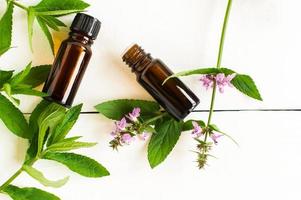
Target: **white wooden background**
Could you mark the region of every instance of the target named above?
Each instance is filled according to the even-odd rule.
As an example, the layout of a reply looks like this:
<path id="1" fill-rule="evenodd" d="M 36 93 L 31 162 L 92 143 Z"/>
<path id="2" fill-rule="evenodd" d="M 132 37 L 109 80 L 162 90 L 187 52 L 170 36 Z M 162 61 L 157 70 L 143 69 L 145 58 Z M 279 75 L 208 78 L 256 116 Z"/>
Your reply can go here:
<path id="1" fill-rule="evenodd" d="M 174 150 L 164 163 L 152 171 L 149 167 L 146 156 L 146 143 L 139 142 L 115 152 L 108 147 L 112 122 L 96 114 L 82 114 L 71 134 L 77 135 L 82 134 L 87 141 L 95 141 L 99 143 L 96 147 L 79 151 L 98 160 L 110 170 L 111 176 L 99 179 L 87 179 L 70 172 L 64 167 L 49 161 L 38 162 L 36 166 L 44 171 L 51 178 L 58 178 L 68 174 L 72 175 L 70 181 L 63 187 L 59 189 L 44 188 L 26 174 L 22 174 L 14 183 L 20 186 L 35 186 L 53 192 L 65 200 L 100 199 L 112 200 L 119 199 L 133 200 L 200 199 L 214 200 L 225 199 L 237 200 L 270 199 L 282 199 L 299 200 L 301 196 L 299 186 L 301 175 L 300 169 L 301 161 L 301 145 L 300 126 L 301 110 L 300 79 L 301 67 L 299 62 L 301 41 L 300 14 L 301 1 L 297 0 L 234 0 L 226 41 L 223 66 L 232 68 L 239 72 L 250 74 L 255 80 L 264 98 L 264 102 L 254 101 L 227 87 L 225 94 L 217 96 L 216 109 L 228 110 L 216 113 L 213 118 L 214 123 L 233 136 L 240 144 L 239 148 L 224 137 L 212 153 L 219 158 L 208 161 L 210 166 L 200 172 L 196 167 L 195 154 L 189 152 L 196 146 L 189 133 L 182 135 Z M 135 77 L 121 61 L 121 53 L 132 43 L 138 43 L 155 56 L 162 59 L 176 72 L 197 67 L 215 66 L 221 26 L 227 1 L 222 0 L 90 0 L 89 13 L 100 19 L 103 24 L 100 35 L 94 46 L 94 54 L 76 99 L 76 103 L 84 102 L 83 112 L 94 111 L 93 106 L 105 100 L 120 98 L 135 98 L 152 99 L 135 81 Z M 34 54 L 30 53 L 27 41 L 27 28 L 25 12 L 16 8 L 14 14 L 14 26 L 13 49 L 0 58 L 1 69 L 14 69 L 19 70 L 32 60 L 35 65 L 51 63 L 53 58 L 46 40 L 39 29 L 35 28 L 34 35 Z M 11 134 L 0 121 L 0 179 L 1 183 L 19 168 L 24 156 L 27 142 Z M 207 110 L 209 106 L 210 93 L 201 88 L 197 76 L 182 79 L 197 93 L 201 100 L 198 110 Z M 26 113 L 30 113 L 38 101 L 38 98 L 22 96 L 21 109 Z M 57 45 L 66 35 L 66 29 L 64 33 L 53 32 Z M 189 117 L 206 119 L 207 112 L 196 112 Z M 21 0 L 22 3 L 29 5 L 39 1 Z M 0 13 L 5 9 L 4 0 L 1 0 Z M 67 17 L 63 20 L 70 24 L 73 17 Z M 0 195 L 0 199 L 7 200 L 7 197 Z M 236 112 L 229 110 L 251 110 Z"/>

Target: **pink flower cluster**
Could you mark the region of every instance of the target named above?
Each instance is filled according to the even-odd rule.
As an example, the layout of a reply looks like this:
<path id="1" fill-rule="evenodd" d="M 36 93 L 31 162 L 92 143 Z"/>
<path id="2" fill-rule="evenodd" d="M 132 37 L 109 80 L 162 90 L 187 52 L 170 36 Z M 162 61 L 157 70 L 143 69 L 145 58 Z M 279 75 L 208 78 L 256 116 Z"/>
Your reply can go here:
<path id="1" fill-rule="evenodd" d="M 192 134 L 194 138 L 198 138 L 204 135 L 204 132 L 202 128 L 197 122 L 193 121 L 192 123 L 194 128 L 193 127 Z M 208 134 L 210 135 L 210 137 L 214 143 L 214 144 L 218 144 L 218 138 L 219 138 L 223 135 L 216 134 L 212 132 Z"/>
<path id="2" fill-rule="evenodd" d="M 139 120 L 141 109 L 139 108 L 134 108 L 132 112 L 129 113 L 119 121 L 116 121 L 114 131 L 111 132 L 111 134 L 114 138 L 110 143 L 113 148 L 115 149 L 119 146 L 126 144 L 128 145 L 132 143 L 135 139 L 137 137 L 142 140 L 146 140 L 149 135 L 149 133 L 140 130 L 140 128 L 141 124 Z"/>
<path id="3" fill-rule="evenodd" d="M 216 75 L 203 75 L 200 79 L 200 80 L 205 88 L 208 89 L 213 87 L 215 81 L 217 86 L 221 94 L 222 93 L 224 92 L 224 87 L 226 86 L 233 87 L 233 84 L 232 86 L 231 82 L 236 75 L 235 73 L 233 74 L 227 75 L 227 77 L 224 73 L 220 73 Z"/>

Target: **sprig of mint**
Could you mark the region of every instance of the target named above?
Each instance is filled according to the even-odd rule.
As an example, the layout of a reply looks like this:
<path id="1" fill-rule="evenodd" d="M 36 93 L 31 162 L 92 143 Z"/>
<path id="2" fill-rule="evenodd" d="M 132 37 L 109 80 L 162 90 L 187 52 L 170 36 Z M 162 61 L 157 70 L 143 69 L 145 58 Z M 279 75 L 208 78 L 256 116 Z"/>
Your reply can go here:
<path id="1" fill-rule="evenodd" d="M 12 71 L 8 71 L 0 70 L 0 118 L 11 132 L 20 137 L 30 139 L 27 123 L 22 113 L 14 104 L 18 105 L 21 101 L 15 95 L 28 95 L 39 96 L 43 97 L 43 96 L 47 95 L 35 89 L 45 81 L 50 70 L 50 65 L 44 65 L 32 67 L 30 62 L 21 72 L 15 73 Z"/>
<path id="2" fill-rule="evenodd" d="M 149 102 L 141 100 L 131 100 L 125 99 L 103 102 L 95 107 L 99 113 L 110 119 L 117 121 L 116 124 L 120 123 L 121 118 L 125 116 L 134 108 L 140 108 L 142 113 L 147 112 L 149 113 L 147 121 L 142 120 L 140 127 L 141 126 L 148 125 L 148 121 L 151 120 L 153 129 L 151 138 L 148 147 L 148 160 L 151 167 L 153 168 L 157 166 L 165 160 L 175 146 L 182 132 L 194 130 L 194 132 L 198 131 L 200 135 L 204 136 L 203 141 L 197 137 L 194 139 L 197 141 L 198 167 L 202 168 L 206 165 L 208 157 L 210 157 L 209 151 L 212 147 L 213 143 L 207 141 L 210 136 L 216 144 L 215 132 L 228 137 L 236 144 L 238 143 L 230 136 L 219 129 L 217 125 L 211 123 L 214 110 L 214 105 L 217 87 L 216 80 L 214 82 L 209 114 L 207 123 L 201 120 L 197 120 L 177 121 L 165 112 L 163 111 L 158 112 L 159 110 L 159 105 L 155 102 Z M 220 42 L 217 63 L 216 67 L 194 69 L 194 70 L 179 72 L 167 78 L 163 84 L 170 79 L 178 77 L 196 75 L 204 75 L 217 76 L 218 74 L 222 74 L 226 76 L 235 74 L 235 77 L 230 81 L 236 89 L 242 93 L 254 99 L 262 101 L 262 98 L 253 79 L 248 75 L 236 73 L 235 71 L 227 68 L 222 68 L 221 64 L 226 31 L 230 12 L 232 3 L 232 0 L 228 0 L 228 3 L 224 20 Z"/>
<path id="3" fill-rule="evenodd" d="M 33 50 L 32 45 L 33 29 L 33 25 L 36 20 L 45 35 L 48 41 L 54 55 L 54 45 L 52 36 L 50 30 L 59 31 L 61 27 L 67 26 L 58 18 L 62 16 L 84 11 L 90 5 L 82 0 L 43 0 L 36 5 L 32 6 L 26 6 L 22 4 L 15 0 L 7 0 L 7 7 L 6 11 L 2 17 L 0 21 L 0 39 L 1 37 L 0 46 L 0 56 L 4 53 L 11 48 L 12 35 L 13 17 L 13 13 L 14 7 L 18 7 L 24 10 L 27 14 L 28 34 L 29 38 L 28 39 L 31 50 Z"/>
<path id="4" fill-rule="evenodd" d="M 64 165 L 72 171 L 86 177 L 97 178 L 110 175 L 109 174 L 108 170 L 102 165 L 95 160 L 86 156 L 70 152 L 69 151 L 75 150 L 81 148 L 87 148 L 96 145 L 96 143 L 83 142 L 77 141 L 82 137 L 67 137 L 69 132 L 79 117 L 82 106 L 82 104 L 75 106 L 68 110 L 60 105 L 43 100 L 36 107 L 29 118 L 29 122 L 26 134 L 30 144 L 23 164 L 19 170 L 8 179 L 5 183 L 0 186 L 0 192 L 8 195 L 15 200 L 21 200 L 25 195 L 27 199 L 59 200 L 60 198 L 54 195 L 36 188 L 21 188 L 11 184 L 21 173 L 25 172 L 44 186 L 57 188 L 62 186 L 68 182 L 69 178 L 68 176 L 58 180 L 50 180 L 40 171 L 33 166 L 39 160 L 43 159 L 55 161 Z"/>

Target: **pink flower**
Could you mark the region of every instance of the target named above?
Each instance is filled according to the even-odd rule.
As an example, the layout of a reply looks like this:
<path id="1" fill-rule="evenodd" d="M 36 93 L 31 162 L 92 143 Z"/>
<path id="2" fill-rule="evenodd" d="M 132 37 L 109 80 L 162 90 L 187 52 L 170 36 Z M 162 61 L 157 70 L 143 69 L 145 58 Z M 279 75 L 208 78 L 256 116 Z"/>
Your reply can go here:
<path id="1" fill-rule="evenodd" d="M 192 123 L 194 128 L 192 132 L 192 135 L 195 137 L 200 137 L 203 133 L 202 134 L 202 129 L 197 122 L 193 121 Z"/>
<path id="2" fill-rule="evenodd" d="M 120 121 L 115 122 L 116 128 L 116 132 L 122 131 L 125 130 L 125 129 L 127 125 L 126 118 L 123 117 Z"/>
<path id="3" fill-rule="evenodd" d="M 214 81 L 214 77 L 211 75 L 205 75 L 201 77 L 200 80 L 203 84 L 204 87 L 208 90 L 209 88 L 213 86 Z"/>
<path id="4" fill-rule="evenodd" d="M 211 139 L 213 140 L 215 144 L 219 144 L 218 143 L 217 139 L 221 137 L 223 135 L 218 135 L 213 133 L 213 134 L 210 135 Z"/>
<path id="5" fill-rule="evenodd" d="M 127 115 L 129 116 L 127 116 L 131 121 L 136 122 L 138 117 L 140 116 L 140 111 L 142 110 L 138 107 L 139 108 L 134 108 L 132 112 Z"/>
<path id="6" fill-rule="evenodd" d="M 232 86 L 231 82 L 236 75 L 237 74 L 233 74 L 226 76 L 224 75 L 226 74 L 221 73 L 217 74 L 215 78 L 216 82 L 216 84 L 221 94 L 222 93 L 224 92 L 224 87 L 227 86 L 233 87 L 233 84 Z"/>
<path id="7" fill-rule="evenodd" d="M 122 137 L 121 141 L 126 144 L 130 144 L 133 140 L 134 142 L 134 136 L 133 138 L 130 134 L 126 133 L 122 135 Z"/>

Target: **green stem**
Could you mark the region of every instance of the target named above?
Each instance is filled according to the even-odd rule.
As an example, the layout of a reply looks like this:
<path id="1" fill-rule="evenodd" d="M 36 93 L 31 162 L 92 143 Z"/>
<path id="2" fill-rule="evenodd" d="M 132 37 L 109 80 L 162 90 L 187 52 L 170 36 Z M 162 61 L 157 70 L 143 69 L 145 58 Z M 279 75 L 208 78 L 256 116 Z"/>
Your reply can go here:
<path id="1" fill-rule="evenodd" d="M 162 118 L 167 115 L 167 112 L 163 112 L 159 114 L 159 115 L 147 120 L 147 121 L 144 122 L 145 125 L 146 123 L 146 125 L 151 123 L 152 122 L 153 122 L 161 118 Z"/>
<path id="2" fill-rule="evenodd" d="M 4 183 L 0 186 L 0 192 L 4 192 L 3 191 L 7 186 L 11 184 L 11 182 L 13 182 L 23 171 L 23 166 L 15 173 Z"/>
<path id="3" fill-rule="evenodd" d="M 225 37 L 228 23 L 230 13 L 232 5 L 232 0 L 228 0 L 228 3 L 224 19 L 222 31 L 220 40 L 218 57 L 217 59 L 217 63 L 216 67 L 219 68 L 221 67 L 222 58 L 223 54 Z M 216 91 L 217 85 L 216 87 L 216 82 L 214 82 L 212 94 L 211 99 L 210 109 L 207 124 L 207 129 L 209 125 L 210 125 L 213 113 L 214 105 L 215 101 Z M 207 130 L 206 132 L 204 141 L 206 142 L 208 135 L 209 134 Z"/>
<path id="4" fill-rule="evenodd" d="M 28 9 L 29 8 L 15 1 L 12 1 L 13 4 L 18 7 L 27 11 Z"/>
<path id="5" fill-rule="evenodd" d="M 24 165 L 31 166 L 39 159 L 36 158 L 31 160 L 30 160 L 22 165 L 22 167 L 17 171 L 5 182 L 0 186 L 0 193 L 3 192 L 4 189 L 9 185 L 22 173 L 24 169 L 23 168 Z"/>

